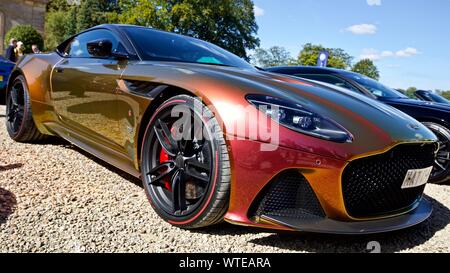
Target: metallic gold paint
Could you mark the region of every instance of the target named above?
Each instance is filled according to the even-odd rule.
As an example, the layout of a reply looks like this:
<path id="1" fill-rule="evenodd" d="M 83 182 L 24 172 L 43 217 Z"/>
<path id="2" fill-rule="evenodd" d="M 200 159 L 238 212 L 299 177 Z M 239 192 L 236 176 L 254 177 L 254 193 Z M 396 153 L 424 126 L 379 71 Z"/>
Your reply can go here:
<path id="1" fill-rule="evenodd" d="M 436 141 L 436 137 L 422 125 L 416 130 L 409 129 L 408 125 L 417 121 L 366 98 L 354 97 L 306 84 L 294 78 L 269 73 L 206 65 L 156 62 L 119 61 L 87 66 L 82 63 L 75 69 L 70 68 L 60 75 L 54 70 L 56 64 L 61 65 L 65 60 L 55 53 L 43 55 L 27 56 L 15 68 L 25 75 L 32 101 L 33 117 L 38 128 L 42 133 L 58 135 L 71 141 L 87 151 L 138 177 L 140 165 L 138 141 L 140 128 L 147 125 L 148 120 L 143 120 L 143 116 L 152 102 L 152 98 L 132 93 L 122 84 L 124 80 L 150 82 L 177 87 L 201 98 L 204 103 L 215 110 L 216 118 L 223 123 L 222 129 L 228 137 L 227 143 L 229 148 L 232 167 L 232 180 L 230 206 L 224 219 L 238 224 L 288 230 L 289 228 L 268 223 L 254 223 L 248 217 L 248 209 L 261 190 L 278 173 L 287 169 L 297 169 L 310 183 L 328 217 L 333 219 L 346 221 L 353 220 L 346 212 L 341 191 L 341 174 L 347 163 L 355 159 L 384 152 L 401 143 Z M 265 143 L 259 139 L 250 140 L 244 135 L 239 135 L 231 130 L 230 124 L 245 122 L 245 113 L 242 109 L 230 116 L 228 105 L 250 106 L 244 97 L 248 94 L 259 94 L 295 100 L 312 110 L 332 119 L 342 125 L 355 136 L 352 143 L 334 143 L 298 133 L 284 127 L 279 127 L 279 145 L 275 151 L 261 152 L 261 145 Z"/>

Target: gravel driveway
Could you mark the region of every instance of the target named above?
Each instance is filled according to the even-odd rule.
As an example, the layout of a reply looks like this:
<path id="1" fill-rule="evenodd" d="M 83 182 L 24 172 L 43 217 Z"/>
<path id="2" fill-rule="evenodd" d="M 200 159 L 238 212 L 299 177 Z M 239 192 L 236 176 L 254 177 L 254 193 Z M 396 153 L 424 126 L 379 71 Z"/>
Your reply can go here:
<path id="1" fill-rule="evenodd" d="M 434 214 L 429 220 L 418 226 L 405 230 L 386 234 L 365 236 L 341 236 L 295 233 L 286 233 L 280 234 L 225 224 L 194 231 L 186 231 L 175 228 L 160 220 L 148 204 L 140 181 L 97 159 L 63 141 L 53 140 L 43 144 L 34 145 L 13 143 L 8 137 L 4 124 L 4 106 L 0 106 L 0 252 L 366 252 L 367 243 L 371 241 L 380 241 L 382 252 L 450 252 L 450 185 L 428 185 L 426 191 L 427 197 L 434 203 Z"/>

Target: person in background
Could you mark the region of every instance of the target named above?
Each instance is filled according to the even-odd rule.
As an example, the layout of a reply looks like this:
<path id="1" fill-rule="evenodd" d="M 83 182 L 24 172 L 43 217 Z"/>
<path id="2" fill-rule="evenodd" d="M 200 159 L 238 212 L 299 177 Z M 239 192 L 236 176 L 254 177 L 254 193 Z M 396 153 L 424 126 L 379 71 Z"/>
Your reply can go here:
<path id="1" fill-rule="evenodd" d="M 34 54 L 38 54 L 42 53 L 39 48 L 38 45 L 34 44 L 32 46 L 32 51 Z"/>
<path id="2" fill-rule="evenodd" d="M 24 55 L 24 46 L 23 42 L 19 41 L 17 43 L 17 47 L 15 49 L 16 56 L 16 60 L 17 60 Z"/>
<path id="3" fill-rule="evenodd" d="M 6 49 L 5 54 L 5 58 L 10 61 L 15 63 L 16 61 L 17 60 L 15 51 L 17 46 L 17 40 L 13 38 L 12 38 L 9 45 Z"/>

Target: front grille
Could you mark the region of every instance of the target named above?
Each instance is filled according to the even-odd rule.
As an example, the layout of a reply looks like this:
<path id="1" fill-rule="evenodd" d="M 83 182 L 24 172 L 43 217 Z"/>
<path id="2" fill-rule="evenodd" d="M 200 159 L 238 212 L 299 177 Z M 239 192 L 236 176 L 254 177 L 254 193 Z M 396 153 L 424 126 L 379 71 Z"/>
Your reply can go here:
<path id="1" fill-rule="evenodd" d="M 342 178 L 342 187 L 345 205 L 348 213 L 352 216 L 358 218 L 388 215 L 405 210 L 410 207 L 422 196 L 425 185 L 418 187 L 406 189 L 401 188 L 408 170 L 413 169 L 421 169 L 433 166 L 435 146 L 434 144 L 404 144 L 398 146 L 383 154 L 368 157 L 356 160 L 348 164 L 343 173 Z"/>
<path id="2" fill-rule="evenodd" d="M 312 219 L 325 216 L 321 206 L 314 192 L 306 179 L 297 171 L 293 170 L 289 170 L 277 175 L 260 194 L 253 205 L 250 211 L 250 215 L 254 217 L 259 217 L 263 215 L 270 216 L 276 216 L 300 219 Z"/>

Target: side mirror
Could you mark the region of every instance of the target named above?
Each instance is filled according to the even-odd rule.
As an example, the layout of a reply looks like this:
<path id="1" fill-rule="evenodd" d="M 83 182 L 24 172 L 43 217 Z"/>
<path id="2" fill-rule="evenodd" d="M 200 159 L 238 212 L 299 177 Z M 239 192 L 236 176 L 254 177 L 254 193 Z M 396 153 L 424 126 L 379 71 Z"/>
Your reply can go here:
<path id="1" fill-rule="evenodd" d="M 87 45 L 87 49 L 89 54 L 96 57 L 110 57 L 112 54 L 112 42 L 109 40 L 93 40 L 95 41 L 88 42 Z"/>

